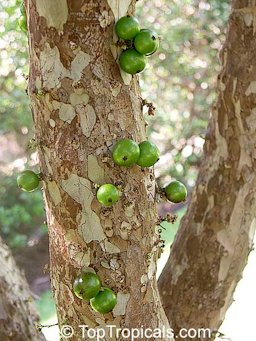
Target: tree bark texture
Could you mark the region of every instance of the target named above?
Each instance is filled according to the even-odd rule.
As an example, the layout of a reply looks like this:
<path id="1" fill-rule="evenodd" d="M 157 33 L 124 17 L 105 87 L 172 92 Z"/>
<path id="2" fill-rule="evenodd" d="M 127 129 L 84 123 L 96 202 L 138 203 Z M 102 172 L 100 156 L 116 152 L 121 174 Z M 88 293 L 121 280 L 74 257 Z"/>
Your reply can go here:
<path id="1" fill-rule="evenodd" d="M 159 280 L 159 284 L 163 305 L 171 326 L 177 331 L 182 327 L 207 327 L 217 331 L 225 316 L 225 313 L 232 301 L 233 294 L 247 261 L 248 256 L 252 247 L 253 236 L 255 231 L 255 221 L 256 203 L 255 199 L 256 185 L 256 69 L 255 61 L 256 57 L 256 1 L 237 0 L 232 2 L 232 9 L 226 41 L 221 52 L 222 70 L 218 78 L 218 97 L 213 112 L 205 142 L 204 157 L 199 173 L 196 186 L 187 213 L 182 221 L 181 226 L 171 250 L 170 257 Z"/>
<path id="2" fill-rule="evenodd" d="M 10 251 L 0 237 L 0 260 L 1 264 L 0 271 L 0 339 L 6 341 L 41 341 L 45 340 L 44 336 L 37 328 L 36 323 L 38 323 L 39 318 L 35 308 L 31 293 L 26 280 L 22 272 L 18 268 Z"/>
<path id="3" fill-rule="evenodd" d="M 140 93 L 137 76 L 133 77 L 120 71 L 117 62 L 119 50 L 115 44 L 117 40 L 113 31 L 114 22 L 120 17 L 134 12 L 135 0 L 105 1 L 30 0 L 26 2 L 29 32 L 30 60 L 29 90 L 35 124 L 35 136 L 38 146 L 40 167 L 44 180 L 43 188 L 49 229 L 51 269 L 51 281 L 56 301 L 59 321 L 60 325 L 69 323 L 75 330 L 75 336 L 70 340 L 79 340 L 81 333 L 79 325 L 105 328 L 106 324 L 129 327 L 145 327 L 156 328 L 167 324 L 167 320 L 161 306 L 156 284 L 155 274 L 159 248 L 159 236 L 156 228 L 155 183 L 153 172 L 134 166 L 127 169 L 115 166 L 111 158 L 111 149 L 117 140 L 128 137 L 138 142 L 145 140 L 145 123 L 142 113 Z M 87 303 L 76 298 L 72 289 L 74 278 L 89 267 L 95 270 L 105 285 L 113 289 L 117 294 L 118 302 L 113 312 L 105 315 L 94 312 Z M 114 183 L 123 187 L 122 199 L 110 209 L 105 209 L 97 202 L 95 184 Z"/>

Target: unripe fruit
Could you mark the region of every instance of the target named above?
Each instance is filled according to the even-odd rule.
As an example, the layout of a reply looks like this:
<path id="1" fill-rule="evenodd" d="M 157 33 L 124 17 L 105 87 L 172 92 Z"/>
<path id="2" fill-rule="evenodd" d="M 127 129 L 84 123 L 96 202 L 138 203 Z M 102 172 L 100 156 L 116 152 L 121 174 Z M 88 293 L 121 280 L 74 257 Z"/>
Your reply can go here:
<path id="1" fill-rule="evenodd" d="M 27 33 L 27 21 L 26 16 L 21 16 L 18 21 L 18 24 L 20 28 L 23 32 Z"/>
<path id="2" fill-rule="evenodd" d="M 137 18 L 132 16 L 126 16 L 121 18 L 117 21 L 117 22 L 115 26 L 115 30 L 118 37 L 125 40 L 132 40 L 140 31 L 140 27 L 139 22 Z"/>
<path id="3" fill-rule="evenodd" d="M 140 54 L 149 55 L 153 54 L 158 49 L 159 45 L 159 38 L 156 32 L 153 31 L 149 29 L 142 29 L 136 36 L 134 40 L 134 44 L 135 48 Z"/>
<path id="4" fill-rule="evenodd" d="M 138 144 L 134 141 L 130 139 L 122 139 L 117 142 L 114 147 L 112 153 L 112 157 L 115 163 L 120 166 L 128 167 L 134 165 L 137 161 L 139 157 L 140 153 L 140 150 Z"/>
<path id="5" fill-rule="evenodd" d="M 147 58 L 143 55 L 138 52 L 134 49 L 133 50 L 132 48 L 122 52 L 119 59 L 119 63 L 122 70 L 129 74 L 134 74 L 139 73 L 145 69 L 147 62 Z"/>
<path id="6" fill-rule="evenodd" d="M 88 273 L 83 273 L 76 278 L 73 285 L 73 290 L 76 296 L 81 299 L 88 300 L 89 300 L 94 297 L 99 293 L 101 286 L 101 282 L 99 278 L 95 273 L 87 272 Z"/>
<path id="7" fill-rule="evenodd" d="M 25 170 L 18 175 L 17 179 L 17 183 L 20 188 L 24 191 L 29 192 L 36 190 L 39 184 L 40 180 L 37 174 L 30 170 Z"/>
<path id="8" fill-rule="evenodd" d="M 154 165 L 159 159 L 160 153 L 157 147 L 154 143 L 148 141 L 144 141 L 139 144 L 140 151 L 140 155 L 138 161 L 136 162 L 137 164 L 138 165 L 142 167 L 150 167 Z"/>
<path id="9" fill-rule="evenodd" d="M 107 206 L 111 206 L 119 200 L 119 192 L 117 188 L 113 185 L 111 184 L 105 184 L 101 186 L 100 187 L 97 192 L 97 199 L 102 205 Z"/>
<path id="10" fill-rule="evenodd" d="M 117 298 L 116 295 L 111 289 L 107 288 L 103 288 L 103 290 L 98 293 L 95 297 L 90 300 L 90 304 L 94 311 L 95 310 L 97 312 L 104 314 L 105 314 L 113 310 L 117 302 Z"/>
<path id="11" fill-rule="evenodd" d="M 171 182 L 164 188 L 164 189 L 167 199 L 174 203 L 179 203 L 186 200 L 187 194 L 187 190 L 184 184 L 176 180 L 175 180 Z"/>

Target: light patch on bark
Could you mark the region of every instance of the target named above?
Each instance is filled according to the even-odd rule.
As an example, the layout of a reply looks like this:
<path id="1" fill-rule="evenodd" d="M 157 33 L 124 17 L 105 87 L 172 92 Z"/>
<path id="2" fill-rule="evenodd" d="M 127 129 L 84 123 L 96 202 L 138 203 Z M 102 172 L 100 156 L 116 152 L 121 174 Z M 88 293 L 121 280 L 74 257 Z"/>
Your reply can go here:
<path id="1" fill-rule="evenodd" d="M 56 45 L 52 49 L 48 43 L 45 46 L 44 50 L 41 51 L 40 58 L 41 71 L 42 73 L 43 87 L 46 89 L 51 89 L 56 87 L 60 87 L 61 83 L 61 80 L 67 77 L 72 79 L 77 82 L 82 76 L 82 72 L 85 67 L 89 64 L 90 59 L 89 55 L 81 51 L 77 55 L 71 63 L 71 70 L 66 69 L 63 65 L 60 59 L 60 54 Z"/>
<path id="2" fill-rule="evenodd" d="M 77 217 L 78 229 L 79 233 L 83 238 L 83 239 L 87 244 L 93 240 L 102 241 L 105 237 L 100 221 L 99 217 L 92 211 L 91 206 L 92 201 L 94 197 L 93 193 L 92 193 L 90 181 L 84 178 L 80 177 L 75 174 L 71 174 L 67 180 L 62 180 L 62 186 L 63 190 L 71 196 L 74 200 L 82 205 L 83 209 L 81 213 Z"/>
<path id="3" fill-rule="evenodd" d="M 113 13 L 115 20 L 115 22 L 120 18 L 126 15 L 127 15 L 128 9 L 132 1 L 130 0 L 107 0 L 107 2 Z"/>
<path id="4" fill-rule="evenodd" d="M 91 153 L 88 157 L 88 177 L 93 183 L 98 184 L 104 184 L 105 180 L 105 176 L 104 169 L 99 166 L 97 158 L 92 154 Z"/>
<path id="5" fill-rule="evenodd" d="M 49 119 L 49 124 L 53 129 L 56 125 L 56 123 L 53 119 Z"/>
<path id="6" fill-rule="evenodd" d="M 256 94 L 256 81 L 252 81 L 247 89 L 245 93 L 246 96 L 248 96 L 252 94 Z"/>
<path id="7" fill-rule="evenodd" d="M 150 262 L 148 269 L 148 276 L 149 280 L 152 280 L 155 275 L 157 269 L 156 264 L 155 256 L 154 253 L 151 257 Z"/>
<path id="8" fill-rule="evenodd" d="M 81 79 L 83 73 L 82 72 L 86 66 L 88 66 L 90 62 L 90 56 L 86 53 L 82 51 L 79 51 L 75 57 L 71 64 L 71 78 L 77 81 Z"/>
<path id="9" fill-rule="evenodd" d="M 84 268 L 84 267 L 88 267 L 90 264 L 90 250 L 86 250 L 88 251 L 86 253 L 82 252 L 78 252 L 75 256 L 75 260 L 79 265 L 80 266 Z"/>
<path id="10" fill-rule="evenodd" d="M 59 31 L 63 31 L 63 25 L 67 22 L 68 16 L 68 9 L 67 0 L 36 0 L 36 6 L 38 14 L 46 19 L 48 28 L 49 27 L 54 27 Z"/>
<path id="11" fill-rule="evenodd" d="M 50 157 L 50 149 L 48 147 L 44 146 L 41 148 L 43 148 L 45 157 L 45 161 L 47 168 L 49 174 L 53 174 L 53 171 L 49 161 Z"/>
<path id="12" fill-rule="evenodd" d="M 67 77 L 69 73 L 68 71 L 63 65 L 60 60 L 60 54 L 58 49 L 55 45 L 52 49 L 48 43 L 47 43 L 43 51 L 41 51 L 40 58 L 41 71 L 42 73 L 43 87 L 47 89 L 51 89 L 55 87 L 59 87 L 60 86 L 60 82 L 63 78 Z"/>
<path id="13" fill-rule="evenodd" d="M 90 137 L 92 131 L 95 125 L 96 121 L 96 115 L 94 109 L 91 105 L 87 105 L 82 112 L 79 110 L 80 121 L 81 127 L 83 133 L 86 137 Z"/>
<path id="14" fill-rule="evenodd" d="M 229 225 L 232 228 L 226 228 L 217 233 L 217 239 L 220 244 L 224 247 L 225 256 L 223 256 L 220 263 L 220 267 L 218 277 L 219 281 L 224 281 L 229 271 L 231 262 L 233 258 L 233 255 L 235 251 L 235 246 L 237 242 L 237 238 L 239 238 L 239 232 L 241 228 L 244 212 L 240 209 L 244 206 L 244 202 L 249 192 L 249 186 L 247 182 L 240 190 L 237 197 L 232 213 L 231 213 Z"/>
<path id="15" fill-rule="evenodd" d="M 126 311 L 126 307 L 130 297 L 130 295 L 129 293 L 123 294 L 125 293 L 118 292 L 117 295 L 117 303 L 113 311 L 113 314 L 116 318 L 116 316 L 120 316 L 125 315 Z"/>
<path id="16" fill-rule="evenodd" d="M 59 110 L 59 117 L 61 120 L 70 124 L 75 116 L 75 111 L 72 105 L 64 103 L 62 103 Z"/>
<path id="17" fill-rule="evenodd" d="M 81 104 L 85 105 L 88 104 L 89 98 L 88 94 L 84 93 L 72 93 L 70 96 L 70 103 L 74 106 Z"/>
<path id="18" fill-rule="evenodd" d="M 112 91 L 111 90 L 113 96 L 116 97 L 117 97 L 121 90 L 122 85 L 120 83 L 119 85 L 113 88 Z"/>
<path id="19" fill-rule="evenodd" d="M 47 187 L 50 195 L 55 206 L 56 206 L 60 203 L 62 199 L 61 196 L 60 191 L 55 181 L 47 181 Z"/>
<path id="20" fill-rule="evenodd" d="M 121 250 L 115 245 L 111 243 L 106 240 L 104 241 L 104 245 L 101 244 L 103 251 L 110 254 L 115 254 L 120 253 Z"/>

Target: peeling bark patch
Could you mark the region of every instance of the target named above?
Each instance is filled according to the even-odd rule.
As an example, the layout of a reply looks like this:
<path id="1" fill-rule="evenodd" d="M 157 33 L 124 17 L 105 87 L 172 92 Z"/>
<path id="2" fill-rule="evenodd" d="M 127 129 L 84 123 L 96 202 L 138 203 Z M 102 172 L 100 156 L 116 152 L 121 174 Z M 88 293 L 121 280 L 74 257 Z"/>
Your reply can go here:
<path id="1" fill-rule="evenodd" d="M 72 93 L 70 96 L 70 103 L 74 106 L 81 104 L 86 105 L 88 103 L 89 99 L 89 98 L 88 94 L 84 93 L 79 94 L 77 93 Z"/>
<path id="2" fill-rule="evenodd" d="M 82 76 L 83 73 L 82 72 L 87 65 L 88 67 L 90 60 L 90 56 L 86 53 L 82 51 L 79 51 L 74 59 L 71 64 L 71 78 L 76 81 L 80 80 Z"/>
<path id="3" fill-rule="evenodd" d="M 113 13 L 116 22 L 120 17 L 126 16 L 125 15 L 127 14 L 128 10 L 129 7 L 132 1 L 122 0 L 107 0 L 107 2 Z"/>
<path id="4" fill-rule="evenodd" d="M 68 11 L 67 0 L 36 0 L 36 7 L 39 15 L 45 18 L 47 22 L 47 26 L 50 27 L 54 27 L 59 31 L 63 31 L 63 26 L 67 21 L 68 15 Z"/>
<path id="5" fill-rule="evenodd" d="M 126 311 L 126 307 L 130 297 L 130 295 L 129 293 L 125 294 L 118 292 L 117 295 L 117 303 L 113 311 L 113 315 L 116 316 L 118 316 L 125 315 Z"/>
<path id="6" fill-rule="evenodd" d="M 79 110 L 80 117 L 81 127 L 83 133 L 86 137 L 90 137 L 92 131 L 95 125 L 96 121 L 96 115 L 94 109 L 91 105 L 87 105 L 84 110 L 84 112 L 82 112 Z"/>
<path id="7" fill-rule="evenodd" d="M 70 124 L 75 116 L 75 111 L 72 105 L 63 103 L 60 108 L 59 111 L 59 118 L 65 122 L 69 123 Z"/>
<path id="8" fill-rule="evenodd" d="M 81 204 L 83 209 L 81 213 L 77 217 L 78 229 L 79 233 L 83 238 L 86 243 L 88 243 L 94 240 L 102 241 L 105 237 L 105 235 L 101 225 L 99 217 L 92 211 L 91 206 L 92 201 L 94 197 L 93 193 L 92 193 L 90 181 L 84 178 L 80 177 L 75 174 L 71 174 L 68 180 L 62 180 L 62 186 L 63 190 L 67 193 L 77 202 Z"/>
<path id="9" fill-rule="evenodd" d="M 71 63 L 71 70 L 66 69 L 63 65 L 60 59 L 60 53 L 56 45 L 52 49 L 48 43 L 45 46 L 44 50 L 41 51 L 40 58 L 41 71 L 42 75 L 43 83 L 43 87 L 47 89 L 51 89 L 56 87 L 59 88 L 61 84 L 60 85 L 61 80 L 66 77 L 70 78 L 75 81 L 79 81 L 81 79 L 83 70 L 89 63 L 90 59 L 89 55 L 81 51 L 78 53 Z"/>
<path id="10" fill-rule="evenodd" d="M 97 159 L 93 154 L 90 154 L 88 157 L 88 177 L 93 183 L 98 184 L 103 184 L 105 181 L 105 176 L 104 169 L 99 166 Z"/>
<path id="11" fill-rule="evenodd" d="M 55 206 L 56 206 L 60 203 L 62 199 L 61 196 L 60 191 L 55 181 L 51 181 L 47 182 L 47 187 L 50 195 L 52 199 Z"/>

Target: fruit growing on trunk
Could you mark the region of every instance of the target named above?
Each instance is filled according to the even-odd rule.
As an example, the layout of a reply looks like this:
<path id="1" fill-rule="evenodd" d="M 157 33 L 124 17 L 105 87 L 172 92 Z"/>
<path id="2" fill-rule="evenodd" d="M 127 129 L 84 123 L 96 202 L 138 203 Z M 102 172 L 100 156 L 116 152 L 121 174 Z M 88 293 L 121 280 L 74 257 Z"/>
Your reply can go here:
<path id="1" fill-rule="evenodd" d="M 118 188 L 111 184 L 105 184 L 101 186 L 100 186 L 97 192 L 97 200 L 104 206 L 111 206 L 116 203 L 119 199 L 119 193 Z"/>
<path id="2" fill-rule="evenodd" d="M 147 62 L 147 58 L 143 55 L 136 51 L 135 49 L 131 48 L 121 53 L 119 60 L 119 63 L 122 70 L 129 74 L 134 74 L 139 73 L 145 69 Z"/>
<path id="3" fill-rule="evenodd" d="M 99 293 L 101 286 L 101 282 L 99 278 L 96 274 L 91 272 L 86 272 L 88 273 L 83 273 L 78 276 L 75 280 L 73 284 L 73 289 L 76 296 L 81 299 L 88 300 L 89 300 L 94 297 Z"/>
<path id="4" fill-rule="evenodd" d="M 135 48 L 140 54 L 149 55 L 153 54 L 158 49 L 159 45 L 159 38 L 156 32 L 153 31 L 149 29 L 142 29 L 136 36 L 134 40 L 134 44 Z"/>
<path id="5" fill-rule="evenodd" d="M 131 166 L 135 164 L 139 158 L 140 154 L 140 149 L 137 143 L 134 141 L 130 139 L 122 139 L 117 142 L 114 147 L 112 152 L 112 156 L 114 161 L 117 165 L 127 167 Z"/>
<path id="6" fill-rule="evenodd" d="M 184 184 L 176 180 L 170 182 L 164 189 L 166 196 L 168 200 L 174 203 L 179 203 L 186 200 L 187 194 L 187 190 Z"/>
<path id="7" fill-rule="evenodd" d="M 149 141 L 144 141 L 139 144 L 140 151 L 140 155 L 138 161 L 136 162 L 137 164 L 138 165 L 142 167 L 150 167 L 154 165 L 159 159 L 160 153 L 156 145 L 153 143 Z"/>
<path id="8" fill-rule="evenodd" d="M 31 192 L 37 189 L 40 181 L 39 177 L 37 174 L 30 170 L 25 170 L 18 175 L 17 179 L 17 183 L 20 188 L 24 191 L 29 192 Z"/>
<path id="9" fill-rule="evenodd" d="M 132 40 L 140 31 L 140 27 L 139 22 L 137 18 L 132 16 L 126 16 L 121 18 L 117 21 L 117 22 L 115 26 L 115 30 L 118 37 L 125 40 Z"/>
<path id="10" fill-rule="evenodd" d="M 97 312 L 104 314 L 108 313 L 108 312 L 112 311 L 115 306 L 117 302 L 117 298 L 116 295 L 111 289 L 107 288 L 102 288 L 102 292 L 101 290 L 95 297 L 90 300 L 91 307 Z"/>

